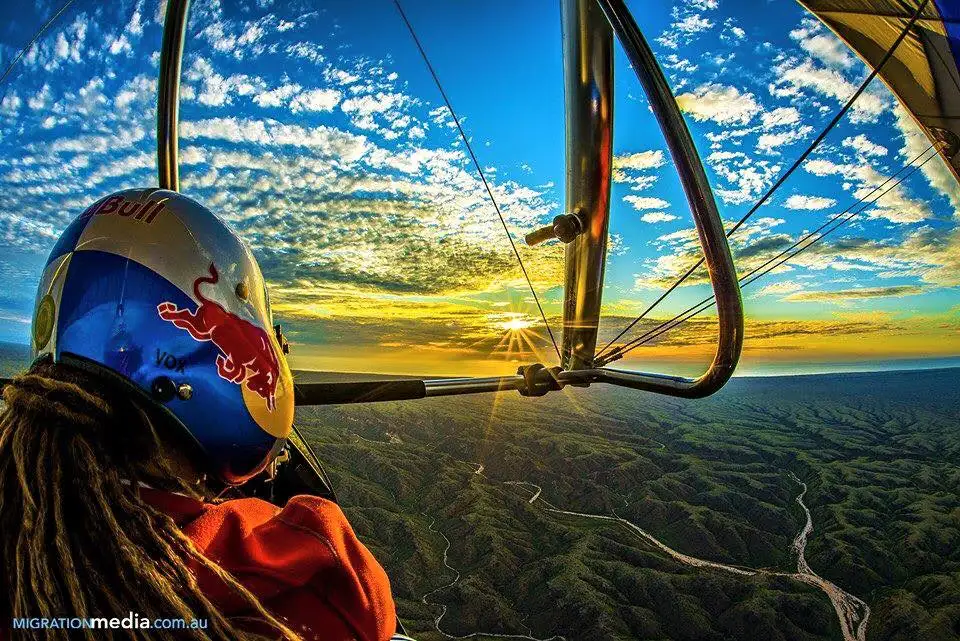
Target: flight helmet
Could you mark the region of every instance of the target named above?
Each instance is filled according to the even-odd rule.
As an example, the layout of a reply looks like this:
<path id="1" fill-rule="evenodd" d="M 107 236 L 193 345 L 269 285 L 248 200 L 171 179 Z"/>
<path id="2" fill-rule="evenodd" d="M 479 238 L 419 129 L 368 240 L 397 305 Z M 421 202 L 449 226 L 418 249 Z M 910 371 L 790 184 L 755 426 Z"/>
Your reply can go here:
<path id="1" fill-rule="evenodd" d="M 131 189 L 109 195 L 92 204 L 66 228 L 50 253 L 38 289 L 31 333 L 33 355 L 93 371 L 117 382 L 168 419 L 179 433 L 194 443 L 207 472 L 229 485 L 240 484 L 263 470 L 282 449 L 292 429 L 294 408 L 293 382 L 285 357 L 285 341 L 273 325 L 268 295 L 258 263 L 245 243 L 208 209 L 180 193 L 157 189 Z"/>

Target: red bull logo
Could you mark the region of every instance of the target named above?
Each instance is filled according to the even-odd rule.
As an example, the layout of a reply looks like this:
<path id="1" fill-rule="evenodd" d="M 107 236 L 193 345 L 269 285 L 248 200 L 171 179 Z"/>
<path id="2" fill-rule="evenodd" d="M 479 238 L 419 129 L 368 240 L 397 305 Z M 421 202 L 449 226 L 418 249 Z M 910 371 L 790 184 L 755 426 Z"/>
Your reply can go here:
<path id="1" fill-rule="evenodd" d="M 196 341 L 212 341 L 220 351 L 216 361 L 219 375 L 226 380 L 241 385 L 265 399 L 268 410 L 273 411 L 276 405 L 276 392 L 281 369 L 266 331 L 228 311 L 221 305 L 204 297 L 200 289 L 203 283 L 214 285 L 220 281 L 216 267 L 212 263 L 209 268 L 209 276 L 198 277 L 194 282 L 193 291 L 200 304 L 195 312 L 185 309 L 179 309 L 173 302 L 163 302 L 156 307 L 161 318 L 188 332 Z"/>
<path id="2" fill-rule="evenodd" d="M 129 200 L 119 195 L 114 195 L 90 206 L 82 215 L 86 217 L 94 216 L 115 215 L 125 218 L 131 218 L 147 224 L 151 224 L 164 207 L 164 200 L 152 201 L 142 201 Z"/>

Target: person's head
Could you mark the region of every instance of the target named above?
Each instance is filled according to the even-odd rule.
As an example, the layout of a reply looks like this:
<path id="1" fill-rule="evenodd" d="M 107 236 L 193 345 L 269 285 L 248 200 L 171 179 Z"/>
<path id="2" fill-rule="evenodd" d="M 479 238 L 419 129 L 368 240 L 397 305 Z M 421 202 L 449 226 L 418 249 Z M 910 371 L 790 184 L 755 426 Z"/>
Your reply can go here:
<path id="1" fill-rule="evenodd" d="M 53 249 L 39 285 L 32 331 L 34 365 L 5 388 L 0 424 L 0 583 L 7 617 L 123 616 L 131 610 L 148 617 L 206 618 L 212 623 L 204 638 L 243 638 L 199 591 L 189 564 L 199 564 L 220 575 L 265 618 L 271 620 L 252 595 L 197 552 L 173 521 L 139 500 L 140 484 L 199 497 L 210 488 L 239 484 L 261 472 L 283 448 L 293 421 L 293 386 L 278 332 L 273 331 L 266 290 L 256 261 L 241 240 L 205 208 L 180 194 L 158 190 L 130 190 L 99 200 L 68 227 Z"/>
<path id="2" fill-rule="evenodd" d="M 48 258 L 37 292 L 32 333 L 33 356 L 94 373 L 156 409 L 213 480 L 229 485 L 240 484 L 260 472 L 282 449 L 293 423 L 293 384 L 278 331 L 274 329 L 267 291 L 258 264 L 245 243 L 205 207 L 178 193 L 155 189 L 133 189 L 110 195 L 92 204 L 66 228 Z"/>

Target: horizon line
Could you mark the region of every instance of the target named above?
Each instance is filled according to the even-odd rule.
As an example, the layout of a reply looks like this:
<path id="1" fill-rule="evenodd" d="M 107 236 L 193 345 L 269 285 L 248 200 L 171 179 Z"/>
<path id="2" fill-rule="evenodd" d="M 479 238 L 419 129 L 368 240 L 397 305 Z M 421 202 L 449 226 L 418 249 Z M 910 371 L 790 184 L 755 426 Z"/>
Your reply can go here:
<path id="1" fill-rule="evenodd" d="M 781 361 L 764 361 L 741 364 L 731 378 L 768 378 L 860 373 L 953 369 L 960 368 L 960 354 L 948 356 L 911 356 L 899 358 L 887 358 L 839 361 L 804 361 L 785 366 Z M 450 374 L 397 374 L 367 371 L 297 368 L 291 367 L 291 371 L 312 374 L 337 374 L 355 376 L 367 376 L 415 379 L 430 379 L 457 378 L 464 377 Z M 0 347 L 6 346 L 29 351 L 29 344 L 11 341 L 0 340 Z M 511 376 L 506 370 L 502 376 Z"/>

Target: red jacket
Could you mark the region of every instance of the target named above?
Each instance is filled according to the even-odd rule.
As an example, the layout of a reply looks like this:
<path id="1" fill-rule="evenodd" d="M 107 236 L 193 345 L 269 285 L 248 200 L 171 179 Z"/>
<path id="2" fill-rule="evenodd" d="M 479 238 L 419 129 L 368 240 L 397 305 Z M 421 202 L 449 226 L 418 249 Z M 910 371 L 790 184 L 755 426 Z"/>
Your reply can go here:
<path id="1" fill-rule="evenodd" d="M 252 498 L 232 500 L 216 505 L 206 504 L 187 497 L 144 488 L 140 494 L 146 502 L 172 517 L 201 553 L 227 571 L 256 596 L 267 610 L 305 640 L 342 641 L 387 641 L 395 631 L 396 615 L 387 575 L 373 556 L 357 538 L 343 513 L 335 503 L 313 496 L 295 496 L 281 509 L 263 500 Z M 263 634 L 269 630 L 231 589 L 212 573 L 195 566 L 200 589 L 238 627 Z"/>

